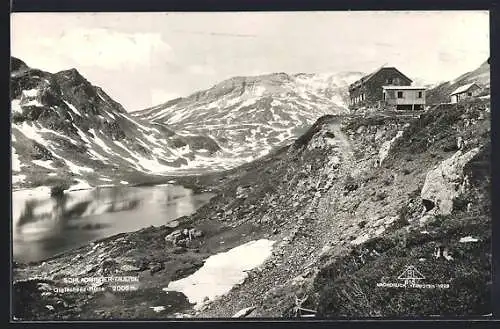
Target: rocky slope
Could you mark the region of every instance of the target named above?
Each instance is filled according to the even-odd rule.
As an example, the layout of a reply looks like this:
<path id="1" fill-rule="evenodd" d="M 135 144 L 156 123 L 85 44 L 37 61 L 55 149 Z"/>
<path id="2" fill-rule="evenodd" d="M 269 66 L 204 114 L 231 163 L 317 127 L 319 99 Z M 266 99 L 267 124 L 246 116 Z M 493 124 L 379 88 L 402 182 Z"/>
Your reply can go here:
<path id="1" fill-rule="evenodd" d="M 263 217 L 254 213 L 248 218 L 269 218 L 272 224 L 286 222 L 282 228 L 288 236 L 264 269 L 202 312 L 201 316 L 228 316 L 245 307 L 257 306 L 250 316 L 287 316 L 314 315 L 322 317 L 399 316 L 467 314 L 481 315 L 490 313 L 491 229 L 489 189 L 489 104 L 484 103 L 459 106 L 446 112 L 431 111 L 418 118 L 386 117 L 381 115 L 365 118 L 352 118 L 343 120 L 342 128 L 345 138 L 328 119 L 307 145 L 311 148 L 317 145 L 324 155 L 302 154 L 306 167 L 287 159 L 296 174 L 301 166 L 307 173 L 305 188 L 285 175 L 281 184 L 277 179 L 268 185 L 289 192 L 268 209 Z M 449 289 L 415 289 L 408 295 L 405 289 L 377 288 L 377 282 L 401 282 L 397 279 L 407 265 L 414 265 L 426 276 L 426 283 L 443 283 L 451 285 Z M 435 171 L 445 172 L 443 182 L 432 180 Z M 332 160 L 336 145 L 341 147 L 340 161 Z M 453 206 L 447 210 L 440 206 L 450 200 Z M 297 306 L 318 312 L 300 311 Z M 264 196 L 259 201 L 265 204 L 268 197 Z M 272 180 L 276 171 L 265 178 Z M 335 136 L 331 142 L 326 136 Z M 427 193 L 433 189 L 440 193 Z M 284 214 L 282 219 L 275 214 Z M 257 301 L 253 296 L 262 296 Z"/>
<path id="2" fill-rule="evenodd" d="M 323 114 L 346 113 L 347 86 L 363 74 L 355 72 L 335 74 L 292 74 L 280 73 L 248 77 L 235 77 L 224 81 L 207 90 L 198 92 L 184 98 L 179 98 L 151 108 L 133 113 L 136 118 L 142 118 L 169 125 L 179 133 L 188 134 L 206 134 L 215 140 L 223 149 L 232 154 L 235 162 L 240 164 L 264 155 L 274 148 L 288 144 L 303 133 Z"/>
<path id="3" fill-rule="evenodd" d="M 426 98 L 426 103 L 429 105 L 444 103 L 450 102 L 450 94 L 459 87 L 474 82 L 483 88 L 481 92 L 482 97 L 490 94 L 490 68 L 489 59 L 487 60 L 476 69 L 470 72 L 464 74 L 451 81 L 442 83 L 427 91 Z"/>
<path id="4" fill-rule="evenodd" d="M 292 144 L 274 151 L 261 159 L 207 179 L 218 195 L 191 216 L 178 219 L 178 227 L 153 227 L 109 238 L 39 263 L 29 265 L 17 264 L 14 275 L 14 311 L 17 318 L 30 319 L 162 318 L 175 316 L 206 317 L 230 317 L 238 312 L 250 317 L 333 317 L 463 315 L 481 316 L 491 313 L 490 297 L 491 283 L 490 141 L 490 104 L 483 99 L 445 109 L 433 109 L 417 116 L 384 114 L 323 116 Z M 244 282 L 237 285 L 227 294 L 208 301 L 197 311 L 192 310 L 184 294 L 166 294 L 161 288 L 196 271 L 209 256 L 261 237 L 275 241 L 272 254 L 263 265 L 248 272 Z M 124 294 L 108 291 L 91 294 L 53 292 L 55 287 L 64 287 L 64 277 L 100 276 L 105 275 L 139 275 L 138 290 Z M 414 266 L 424 277 L 423 283 L 450 285 L 446 288 L 426 289 L 379 287 L 378 283 L 402 282 L 397 279 L 407 266 Z M 159 305 L 163 305 L 163 312 L 152 311 Z"/>
<path id="5" fill-rule="evenodd" d="M 56 185 L 64 182 L 81 186 L 107 184 L 112 183 L 140 181 L 145 176 L 196 168 L 218 167 L 224 163 L 224 154 L 214 140 L 206 136 L 193 134 L 187 135 L 178 134 L 163 124 L 146 122 L 138 118 L 132 118 L 119 103 L 115 102 L 100 88 L 91 84 L 75 69 L 58 72 L 53 74 L 29 67 L 19 59 L 12 58 L 11 86 L 12 122 L 12 167 L 14 188 L 42 185 Z"/>

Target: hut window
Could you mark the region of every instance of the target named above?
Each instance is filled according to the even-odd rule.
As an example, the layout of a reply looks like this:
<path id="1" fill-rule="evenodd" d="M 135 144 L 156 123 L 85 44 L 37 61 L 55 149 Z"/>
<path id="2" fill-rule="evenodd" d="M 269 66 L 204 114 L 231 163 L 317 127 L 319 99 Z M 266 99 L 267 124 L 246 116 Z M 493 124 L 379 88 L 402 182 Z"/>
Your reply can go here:
<path id="1" fill-rule="evenodd" d="M 403 98 L 403 92 L 402 91 L 398 91 L 397 94 L 397 98 Z"/>
<path id="2" fill-rule="evenodd" d="M 472 96 L 472 92 L 468 92 L 467 94 L 468 96 Z"/>
<path id="3" fill-rule="evenodd" d="M 418 98 L 422 98 L 422 93 L 420 90 L 418 93 Z"/>

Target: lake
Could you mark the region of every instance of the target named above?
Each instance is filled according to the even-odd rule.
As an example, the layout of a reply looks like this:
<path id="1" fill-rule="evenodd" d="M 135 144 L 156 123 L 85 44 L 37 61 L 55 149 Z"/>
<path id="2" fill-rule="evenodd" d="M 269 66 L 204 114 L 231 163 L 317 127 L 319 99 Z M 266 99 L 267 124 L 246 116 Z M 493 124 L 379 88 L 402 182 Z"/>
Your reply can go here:
<path id="1" fill-rule="evenodd" d="M 121 233 L 135 231 L 145 227 L 165 225 L 177 218 L 191 214 L 209 201 L 213 194 L 209 193 L 196 194 L 182 186 L 166 184 L 146 187 L 110 187 L 68 192 L 59 197 L 50 197 L 49 193 L 47 188 L 15 191 L 12 196 L 12 211 L 13 255 L 15 261 L 22 262 L 41 261 L 58 253 L 78 247 L 95 240 Z"/>

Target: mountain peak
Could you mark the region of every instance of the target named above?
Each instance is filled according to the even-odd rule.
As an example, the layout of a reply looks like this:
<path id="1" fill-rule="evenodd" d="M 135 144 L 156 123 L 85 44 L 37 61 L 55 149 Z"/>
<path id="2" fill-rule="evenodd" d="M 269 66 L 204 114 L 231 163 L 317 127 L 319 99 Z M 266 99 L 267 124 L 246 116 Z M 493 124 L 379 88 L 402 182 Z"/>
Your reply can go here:
<path id="1" fill-rule="evenodd" d="M 15 57 L 11 56 L 11 71 L 16 71 L 29 68 L 27 64 L 23 61 Z"/>
<path id="2" fill-rule="evenodd" d="M 53 75 L 58 82 L 58 83 L 62 88 L 75 87 L 79 86 L 83 88 L 88 95 L 96 93 L 94 87 L 76 68 L 71 68 L 71 69 L 60 71 Z"/>
<path id="3" fill-rule="evenodd" d="M 80 80 L 86 81 L 86 80 L 80 73 L 77 69 L 73 68 L 70 69 L 61 71 L 60 71 L 54 74 L 58 77 L 62 77 L 73 80 Z"/>

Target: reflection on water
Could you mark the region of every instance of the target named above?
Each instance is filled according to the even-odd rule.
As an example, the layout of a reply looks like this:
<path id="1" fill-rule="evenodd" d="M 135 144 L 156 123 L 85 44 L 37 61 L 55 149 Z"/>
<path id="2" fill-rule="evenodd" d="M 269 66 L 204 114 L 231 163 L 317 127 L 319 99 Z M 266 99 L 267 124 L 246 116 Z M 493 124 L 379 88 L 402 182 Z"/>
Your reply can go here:
<path id="1" fill-rule="evenodd" d="M 67 193 L 60 197 L 38 196 L 28 191 L 13 192 L 13 243 L 14 259 L 21 262 L 38 261 L 52 256 L 60 252 L 80 246 L 90 241 L 123 232 L 135 231 L 144 227 L 163 225 L 176 218 L 190 214 L 209 201 L 213 194 L 207 193 L 193 195 L 192 191 L 181 186 L 169 185 L 148 187 L 118 187 L 76 191 Z"/>

